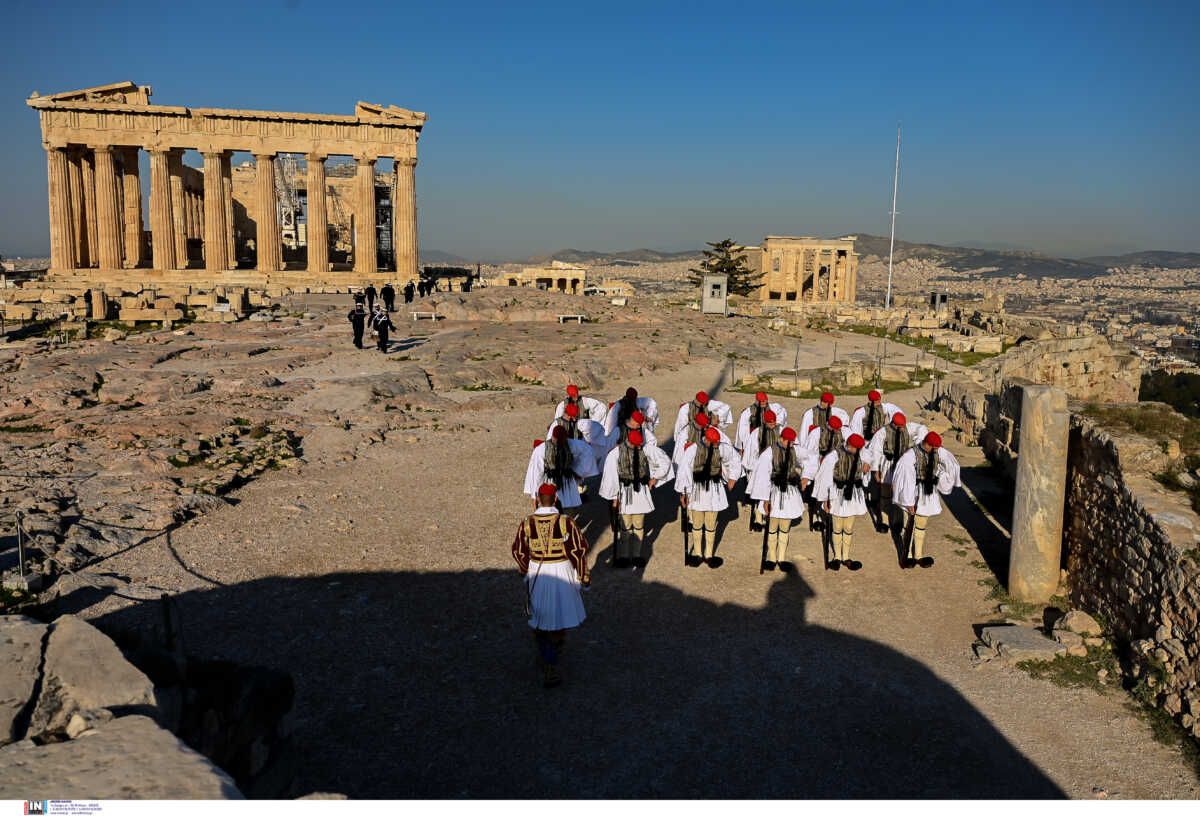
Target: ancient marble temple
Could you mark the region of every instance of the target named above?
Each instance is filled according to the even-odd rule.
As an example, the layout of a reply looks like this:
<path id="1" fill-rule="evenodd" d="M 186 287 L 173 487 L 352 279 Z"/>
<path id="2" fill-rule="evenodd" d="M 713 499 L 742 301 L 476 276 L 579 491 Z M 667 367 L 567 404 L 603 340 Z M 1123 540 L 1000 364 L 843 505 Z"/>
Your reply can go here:
<path id="1" fill-rule="evenodd" d="M 26 101 L 39 115 L 48 168 L 51 253 L 51 274 L 101 282 L 162 279 L 181 282 L 304 285 L 318 283 L 403 282 L 417 277 L 417 241 L 414 173 L 418 140 L 427 116 L 407 109 L 357 102 L 353 116 L 151 105 L 151 88 L 126 82 L 45 96 L 34 94 Z M 285 260 L 281 226 L 293 214 L 303 215 L 307 251 Z M 234 151 L 254 156 L 252 195 L 236 199 L 231 162 Z M 326 160 L 340 155 L 354 161 L 331 169 L 349 169 L 354 178 L 339 187 L 326 178 Z M 348 223 L 348 250 L 331 259 L 329 237 L 339 219 Z M 143 212 L 140 151 L 149 153 L 149 214 Z M 184 151 L 195 150 L 203 157 L 203 170 L 183 164 Z M 381 185 L 375 165 L 392 158 L 394 171 Z M 305 171 L 294 178 L 278 171 L 281 160 L 296 168 L 302 159 Z M 287 201 L 303 201 L 294 214 L 282 211 Z M 253 223 L 254 235 L 243 235 L 235 224 Z"/>

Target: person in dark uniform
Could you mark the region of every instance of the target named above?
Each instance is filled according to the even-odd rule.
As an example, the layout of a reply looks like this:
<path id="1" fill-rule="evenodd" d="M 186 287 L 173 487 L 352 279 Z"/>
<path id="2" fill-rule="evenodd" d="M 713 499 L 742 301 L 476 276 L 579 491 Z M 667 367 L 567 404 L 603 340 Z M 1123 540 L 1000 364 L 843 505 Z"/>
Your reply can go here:
<path id="1" fill-rule="evenodd" d="M 395 303 L 395 290 L 390 282 L 384 285 L 380 291 L 380 295 L 384 303 L 385 308 L 388 313 L 394 311 Z"/>
<path id="2" fill-rule="evenodd" d="M 372 311 L 374 311 L 374 303 L 377 296 L 377 291 L 372 283 L 368 283 L 365 289 L 365 293 L 367 300 L 367 308 Z"/>
<path id="3" fill-rule="evenodd" d="M 389 330 L 395 330 L 394 326 L 391 322 L 388 313 L 381 308 L 383 307 L 377 307 L 376 311 L 371 316 L 370 325 L 373 331 L 377 332 L 377 346 L 379 351 L 386 352 L 388 343 L 388 338 Z"/>
<path id="4" fill-rule="evenodd" d="M 417 292 L 418 296 L 423 298 L 426 293 L 426 284 L 424 280 L 420 279 L 417 283 Z"/>
<path id="5" fill-rule="evenodd" d="M 411 303 L 415 294 L 415 288 L 414 284 L 410 279 L 403 289 L 404 301 L 407 304 Z"/>
<path id="6" fill-rule="evenodd" d="M 369 315 L 365 310 L 362 302 L 356 302 L 354 309 L 349 313 L 348 318 L 352 325 L 355 347 L 359 349 L 363 348 L 363 342 L 364 329 Z"/>
<path id="7" fill-rule="evenodd" d="M 358 289 L 352 293 L 354 301 L 356 306 L 365 305 L 366 301 L 366 297 L 362 290 Z"/>

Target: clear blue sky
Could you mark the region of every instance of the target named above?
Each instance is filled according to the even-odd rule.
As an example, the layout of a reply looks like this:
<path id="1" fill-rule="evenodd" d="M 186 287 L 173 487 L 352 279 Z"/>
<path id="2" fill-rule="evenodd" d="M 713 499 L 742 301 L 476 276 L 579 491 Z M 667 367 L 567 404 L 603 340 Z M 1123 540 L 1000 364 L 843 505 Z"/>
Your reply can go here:
<path id="1" fill-rule="evenodd" d="M 44 94 L 126 80 L 152 85 L 157 104 L 350 113 L 358 99 L 426 111 L 430 117 L 419 145 L 418 196 L 420 245 L 473 257 L 511 257 L 558 249 L 689 249 L 726 236 L 756 242 L 767 233 L 832 235 L 852 231 L 887 234 L 896 120 L 904 119 L 898 236 L 907 240 L 1012 246 L 1071 256 L 1146 249 L 1200 250 L 1200 3 L 801 3 L 573 4 L 337 2 L 68 3 L 15 1 L 5 5 L 0 65 L 0 254 L 44 254 L 48 246 L 45 161 L 35 114 L 23 102 L 34 89 Z"/>

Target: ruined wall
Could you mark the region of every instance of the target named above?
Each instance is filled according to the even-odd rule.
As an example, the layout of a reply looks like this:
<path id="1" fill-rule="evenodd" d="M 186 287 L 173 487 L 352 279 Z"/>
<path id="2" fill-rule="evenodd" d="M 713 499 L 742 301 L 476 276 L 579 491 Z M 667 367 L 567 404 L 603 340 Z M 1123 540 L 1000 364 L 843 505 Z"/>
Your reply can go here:
<path id="1" fill-rule="evenodd" d="M 1159 705 L 1195 735 L 1200 736 L 1200 579 L 1200 520 L 1176 494 L 1165 493 L 1143 474 L 1144 470 L 1125 467 L 1116 440 L 1082 416 L 1073 415 L 1069 447 L 1067 492 L 1063 547 L 1069 597 L 1076 606 L 1104 617 L 1118 639 L 1131 644 L 1133 672 L 1157 690 Z"/>
<path id="2" fill-rule="evenodd" d="M 983 362 L 972 370 L 978 381 L 995 388 L 1000 381 L 1020 378 L 1036 383 L 1062 388 L 1073 399 L 1100 402 L 1133 402 L 1137 400 L 1142 374 L 1146 367 L 1146 362 L 1131 353 L 1129 347 L 1111 343 L 1103 337 L 1093 336 L 1058 338 L 1027 342 L 994 359 Z"/>

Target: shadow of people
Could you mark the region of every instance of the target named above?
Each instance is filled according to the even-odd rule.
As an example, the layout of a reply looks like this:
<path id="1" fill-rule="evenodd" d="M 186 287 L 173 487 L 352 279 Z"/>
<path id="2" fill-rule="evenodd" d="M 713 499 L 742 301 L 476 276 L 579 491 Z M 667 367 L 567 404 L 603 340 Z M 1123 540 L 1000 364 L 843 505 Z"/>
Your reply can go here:
<path id="1" fill-rule="evenodd" d="M 593 589 L 583 596 L 590 617 L 568 637 L 563 664 L 565 686 L 542 689 L 529 628 L 523 616 L 524 587 L 515 570 L 486 569 L 451 572 L 340 573 L 301 578 L 273 577 L 186 593 L 176 597 L 189 654 L 206 659 L 220 658 L 287 672 L 296 683 L 295 738 L 303 747 L 298 785 L 301 791 L 336 791 L 358 798 L 1058 798 L 1064 794 L 956 691 L 919 662 L 877 642 L 806 623 L 806 609 L 814 590 L 796 573 L 773 581 L 763 609 L 713 602 L 656 581 L 613 581 L 608 570 L 596 570 Z M 161 622 L 152 603 L 112 612 L 94 622 L 115 637 L 153 638 Z"/>

